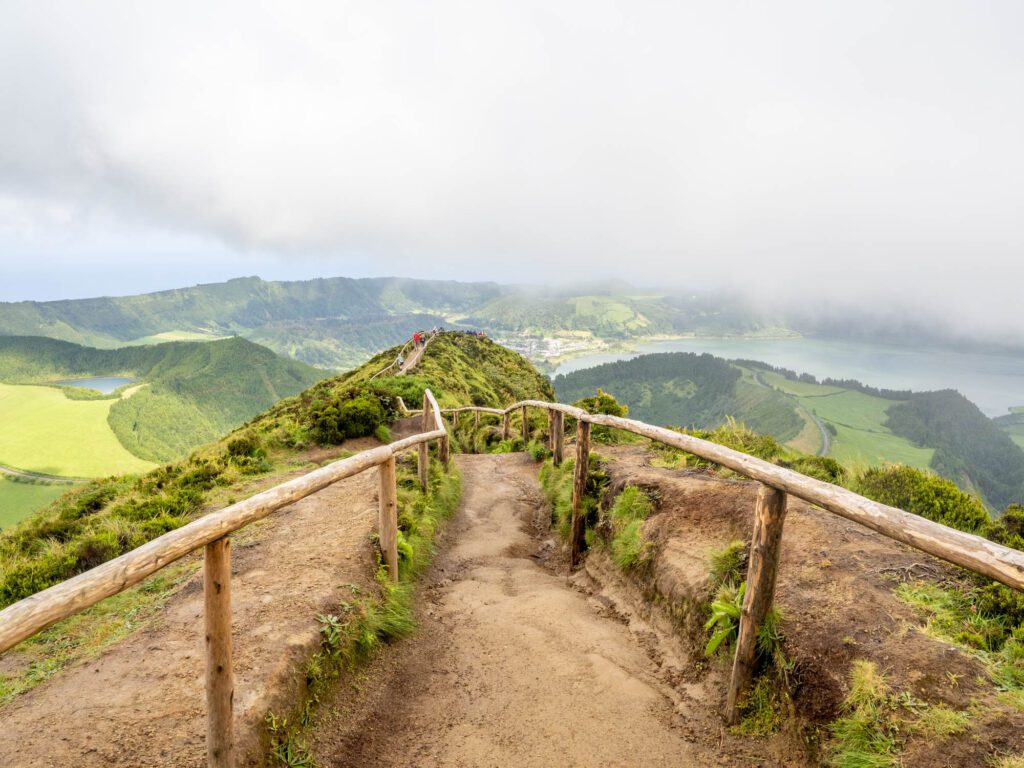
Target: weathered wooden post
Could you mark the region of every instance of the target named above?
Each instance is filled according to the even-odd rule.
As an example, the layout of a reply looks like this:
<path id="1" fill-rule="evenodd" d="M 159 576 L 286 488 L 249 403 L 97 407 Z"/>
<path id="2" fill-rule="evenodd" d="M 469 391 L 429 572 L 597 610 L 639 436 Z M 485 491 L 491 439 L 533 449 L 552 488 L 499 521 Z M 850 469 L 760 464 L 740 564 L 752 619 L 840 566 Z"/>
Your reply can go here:
<path id="1" fill-rule="evenodd" d="M 397 520 L 397 499 L 396 466 L 395 458 L 393 455 L 379 465 L 379 542 L 385 564 L 392 582 L 398 582 Z"/>
<path id="2" fill-rule="evenodd" d="M 449 470 L 450 456 L 450 442 L 447 433 L 439 439 L 438 448 L 439 446 L 439 458 L 446 473 Z"/>
<path id="3" fill-rule="evenodd" d="M 528 410 L 527 406 L 522 406 L 521 410 L 522 428 L 522 437 L 524 445 L 529 442 L 530 436 L 530 430 L 528 416 Z"/>
<path id="4" fill-rule="evenodd" d="M 739 722 L 739 709 L 752 681 L 756 659 L 756 642 L 759 631 L 772 604 L 775 590 L 787 501 L 787 493 L 762 484 L 758 494 L 747 576 L 747 586 L 742 608 L 733 667 L 727 696 L 726 717 L 730 725 Z"/>
<path id="5" fill-rule="evenodd" d="M 554 418 L 553 425 L 553 466 L 560 466 L 563 460 L 564 452 L 564 414 L 559 411 L 551 411 Z"/>
<path id="6" fill-rule="evenodd" d="M 583 508 L 583 500 L 585 496 L 588 472 L 590 433 L 590 423 L 580 419 L 577 422 L 576 449 L 572 503 L 572 510 L 570 548 L 570 567 L 576 567 L 580 562 L 585 542 L 585 512 Z"/>
<path id="7" fill-rule="evenodd" d="M 511 428 L 511 417 L 510 412 L 506 411 L 503 413 L 502 434 L 502 440 L 507 440 L 510 438 Z"/>
<path id="8" fill-rule="evenodd" d="M 418 445 L 418 477 L 422 492 L 428 489 L 429 474 L 429 446 L 427 442 L 423 442 Z M 421 421 L 421 432 L 429 431 L 430 417 L 429 413 L 430 405 L 426 394 L 424 394 L 423 401 L 423 411 Z"/>
<path id="9" fill-rule="evenodd" d="M 478 428 L 480 423 L 480 411 L 476 410 L 475 412 L 474 410 L 474 428 Z"/>
<path id="10" fill-rule="evenodd" d="M 226 536 L 205 545 L 204 576 L 204 597 L 206 664 L 206 688 L 208 713 L 207 760 L 209 768 L 230 768 L 233 764 L 233 699 L 234 687 L 232 661 L 231 590 L 230 541 Z"/>
<path id="11" fill-rule="evenodd" d="M 459 411 L 452 411 L 452 426 L 454 430 L 458 427 L 459 419 Z"/>

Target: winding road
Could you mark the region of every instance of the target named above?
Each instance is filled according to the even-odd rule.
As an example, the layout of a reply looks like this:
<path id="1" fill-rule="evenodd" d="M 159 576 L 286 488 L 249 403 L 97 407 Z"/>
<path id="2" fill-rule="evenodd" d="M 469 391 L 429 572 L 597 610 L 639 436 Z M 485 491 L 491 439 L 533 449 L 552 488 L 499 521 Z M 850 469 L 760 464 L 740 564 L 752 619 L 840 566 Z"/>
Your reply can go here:
<path id="1" fill-rule="evenodd" d="M 822 440 L 822 444 L 816 456 L 823 457 L 828 455 L 830 448 L 830 434 L 822 421 L 810 410 L 799 403 L 794 404 L 810 417 L 820 431 Z M 759 373 L 755 371 L 751 371 L 752 377 L 755 383 L 762 387 L 769 389 L 775 389 L 764 382 L 760 377 Z M 795 398 L 785 393 L 781 393 L 793 400 Z"/>

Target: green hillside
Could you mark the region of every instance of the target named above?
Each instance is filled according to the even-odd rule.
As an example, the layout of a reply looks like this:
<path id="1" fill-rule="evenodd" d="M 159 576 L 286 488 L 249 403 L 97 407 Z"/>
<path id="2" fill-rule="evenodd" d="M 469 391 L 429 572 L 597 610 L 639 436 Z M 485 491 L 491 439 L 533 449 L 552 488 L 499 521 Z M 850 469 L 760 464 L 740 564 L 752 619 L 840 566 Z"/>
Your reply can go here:
<path id="1" fill-rule="evenodd" d="M 743 375 L 740 368 L 708 354 L 680 353 L 661 353 L 640 356 L 631 360 L 614 362 L 556 377 L 554 383 L 559 399 L 565 402 L 575 402 L 601 388 L 629 406 L 631 417 L 657 424 L 702 428 L 714 427 L 733 417 L 742 421 L 755 431 L 771 435 L 783 443 L 798 436 L 804 424 L 792 404 L 783 396 Z"/>
<path id="2" fill-rule="evenodd" d="M 336 278 L 276 283 L 249 276 L 225 282 L 133 296 L 42 302 L 0 303 L 0 334 L 49 337 L 103 349 L 173 340 L 212 340 L 237 334 L 308 364 L 337 370 L 357 366 L 382 349 L 405 341 L 413 331 L 436 326 L 474 328 L 500 334 L 577 334 L 583 337 L 615 341 L 661 334 L 701 333 L 734 335 L 757 331 L 765 326 L 741 302 L 700 295 L 678 296 L 640 293 L 626 284 L 612 284 L 560 291 L 476 283 L 388 278 L 358 279 Z"/>
<path id="3" fill-rule="evenodd" d="M 994 419 L 995 424 L 1007 434 L 1019 447 L 1024 448 L 1024 406 L 1011 408 L 1011 413 Z"/>
<path id="4" fill-rule="evenodd" d="M 65 411 L 88 421 L 92 411 L 99 412 L 120 445 L 136 457 L 153 463 L 177 459 L 193 448 L 210 441 L 285 397 L 300 391 L 325 374 L 300 362 L 282 358 L 268 349 L 238 337 L 209 342 L 176 342 L 111 350 L 97 349 L 46 338 L 0 336 L 0 381 L 19 384 L 41 384 L 67 378 L 125 374 L 145 384 L 129 397 L 104 398 L 93 392 L 94 400 L 81 400 L 89 396 L 86 391 L 45 387 L 12 387 L 12 392 L 41 391 L 38 396 L 55 400 L 55 404 L 31 417 L 36 429 L 61 429 L 54 419 Z M 88 476 L 143 467 L 115 466 L 103 472 L 78 472 L 68 469 L 63 473 Z M 80 451 L 87 455 L 95 449 L 94 441 L 81 441 Z M 38 451 L 48 451 L 50 443 L 41 439 L 36 441 Z M 4 456 L 0 444 L 0 458 L 18 466 L 14 457 Z"/>
<path id="5" fill-rule="evenodd" d="M 511 402 L 524 399 L 553 399 L 554 392 L 549 381 L 524 357 L 488 339 L 459 332 L 447 332 L 439 335 L 428 345 L 418 366 L 410 376 L 374 380 L 375 385 L 393 389 L 405 397 L 410 408 L 417 407 L 424 387 L 430 387 L 443 406 L 477 405 L 503 408 Z M 350 385 L 367 382 L 371 376 L 393 362 L 401 347 L 395 347 L 379 354 L 362 367 L 341 377 L 340 381 Z"/>
<path id="6" fill-rule="evenodd" d="M 554 382 L 560 400 L 573 403 L 601 388 L 629 406 L 631 416 L 652 423 L 710 429 L 733 417 L 759 433 L 770 435 L 792 448 L 811 453 L 822 445 L 822 429 L 828 434 L 828 454 L 850 468 L 895 463 L 934 471 L 982 497 L 994 510 L 1024 501 L 1024 453 L 1005 432 L 1024 431 L 1024 414 L 1013 414 L 993 422 L 966 398 L 953 391 L 921 393 L 880 391 L 856 382 L 817 382 L 813 377 L 782 371 L 754 361 L 726 361 L 706 354 L 666 353 L 611 363 L 557 377 Z"/>
<path id="7" fill-rule="evenodd" d="M 11 335 L 44 336 L 96 347 L 120 347 L 130 343 L 166 338 L 209 339 L 234 335 L 244 336 L 306 363 L 336 369 L 365 360 L 382 347 L 400 343 L 415 330 L 438 324 L 440 317 L 465 312 L 497 296 L 502 289 L 492 283 L 465 283 L 388 278 L 361 279 L 337 278 L 290 282 L 268 282 L 252 276 L 218 283 L 134 296 L 42 302 L 0 303 L 0 333 Z"/>

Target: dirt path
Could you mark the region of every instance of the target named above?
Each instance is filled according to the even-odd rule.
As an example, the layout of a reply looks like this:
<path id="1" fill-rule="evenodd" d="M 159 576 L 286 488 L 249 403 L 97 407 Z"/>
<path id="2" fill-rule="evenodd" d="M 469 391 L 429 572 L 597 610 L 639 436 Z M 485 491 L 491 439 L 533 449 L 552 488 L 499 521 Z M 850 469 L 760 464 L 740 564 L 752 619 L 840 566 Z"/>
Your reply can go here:
<path id="1" fill-rule="evenodd" d="M 365 677 L 372 681 L 357 697 L 350 686 L 341 686 L 314 734 L 314 748 L 321 766 L 542 766 L 725 765 L 714 746 L 692 740 L 692 722 L 686 710 L 699 702 L 686 700 L 663 680 L 665 671 L 606 603 L 570 586 L 563 574 L 537 562 L 555 549 L 530 534 L 546 526 L 547 512 L 536 483 L 536 466 L 522 455 L 459 455 L 465 493 L 460 515 L 450 527 L 426 587 L 419 634 L 381 657 Z"/>
<path id="2" fill-rule="evenodd" d="M 193 576 L 167 604 L 156 623 L 130 636 L 95 660 L 64 672 L 0 710 L 0 764 L 14 767 L 171 766 L 181 768 L 205 766 L 205 718 L 202 572 Z M 255 745 L 267 709 L 287 710 L 297 681 L 293 665 L 306 659 L 319 638 L 315 616 L 352 594 L 345 585 L 365 583 L 372 570 L 371 532 L 376 520 L 375 474 L 367 473 L 339 483 L 276 513 L 234 548 L 232 596 L 235 657 L 235 727 L 242 753 Z"/>

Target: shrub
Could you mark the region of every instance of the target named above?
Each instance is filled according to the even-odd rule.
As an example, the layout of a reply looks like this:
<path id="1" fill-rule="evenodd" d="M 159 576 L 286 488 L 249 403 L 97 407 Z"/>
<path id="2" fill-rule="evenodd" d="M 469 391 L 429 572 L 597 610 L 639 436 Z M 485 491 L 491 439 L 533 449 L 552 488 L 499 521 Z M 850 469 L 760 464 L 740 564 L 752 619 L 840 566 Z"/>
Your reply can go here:
<path id="1" fill-rule="evenodd" d="M 960 490 L 952 481 L 905 466 L 888 466 L 868 469 L 856 482 L 854 490 L 876 501 L 893 506 L 963 531 L 978 533 L 984 531 L 991 521 L 987 511 L 979 500 Z"/>
<path id="2" fill-rule="evenodd" d="M 594 396 L 586 397 L 576 401 L 574 405 L 592 414 L 599 414 L 624 417 L 628 414 L 628 406 L 618 402 L 614 396 L 605 392 L 599 388 Z M 632 435 L 603 426 L 597 425 L 592 425 L 590 435 L 592 441 L 598 443 L 630 442 Z"/>

